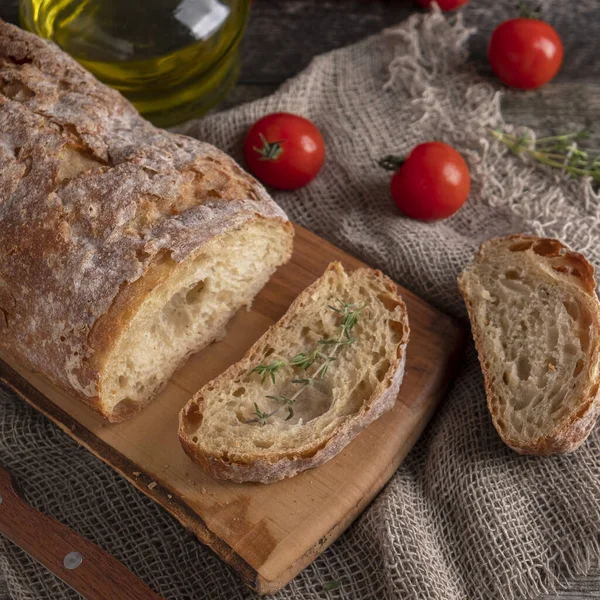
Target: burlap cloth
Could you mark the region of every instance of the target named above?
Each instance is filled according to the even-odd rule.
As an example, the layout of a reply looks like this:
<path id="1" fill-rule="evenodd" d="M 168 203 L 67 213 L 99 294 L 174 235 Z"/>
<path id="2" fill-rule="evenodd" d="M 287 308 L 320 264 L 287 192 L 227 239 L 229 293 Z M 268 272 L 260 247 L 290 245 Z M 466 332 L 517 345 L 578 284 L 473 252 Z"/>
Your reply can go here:
<path id="1" fill-rule="evenodd" d="M 516 230 L 561 237 L 599 265 L 599 199 L 586 183 L 567 181 L 526 166 L 491 142 L 485 128 L 502 124 L 496 85 L 475 75 L 466 62 L 467 29 L 436 14 L 426 17 L 416 15 L 400 26 L 347 48 L 316 58 L 307 69 L 273 96 L 193 124 L 188 131 L 240 158 L 240 141 L 249 124 L 268 112 L 284 110 L 306 115 L 317 123 L 325 137 L 328 155 L 325 169 L 311 185 L 294 193 L 275 193 L 275 197 L 293 219 L 393 277 L 447 313 L 462 319 L 466 315 L 454 280 L 481 240 Z M 431 426 L 380 495 L 343 537 L 276 596 L 281 599 L 321 598 L 378 599 L 532 598 L 587 568 L 600 554 L 600 430 L 594 431 L 583 448 L 571 455 L 546 459 L 521 457 L 504 446 L 492 426 L 486 406 L 480 369 L 471 343 L 456 382 Z M 56 517 L 107 549 L 167 598 L 204 598 L 228 600 L 253 596 L 212 552 L 191 539 L 177 522 L 25 404 L 3 391 L 0 395 L 0 458 L 21 480 L 27 499 L 36 507 Z M 375 165 L 385 153 L 405 153 L 418 142 L 433 139 L 449 142 L 467 157 L 474 182 L 469 202 L 453 218 L 429 225 L 401 217 L 389 197 L 389 175 Z M 0 594 L 12 599 L 71 598 L 77 596 L 0 536 Z M 327 594 L 321 585 L 339 579 L 342 588 Z"/>

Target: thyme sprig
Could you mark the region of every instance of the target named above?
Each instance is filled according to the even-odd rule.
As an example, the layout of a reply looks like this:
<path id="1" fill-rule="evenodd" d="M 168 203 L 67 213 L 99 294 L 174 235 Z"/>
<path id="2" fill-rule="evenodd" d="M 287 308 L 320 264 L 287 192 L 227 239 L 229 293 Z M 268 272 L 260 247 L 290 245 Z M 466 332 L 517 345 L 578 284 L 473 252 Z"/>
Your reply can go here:
<path id="1" fill-rule="evenodd" d="M 257 403 L 255 401 L 254 403 L 254 407 L 255 409 L 254 414 L 256 414 L 256 421 L 260 423 L 262 425 L 264 425 L 269 417 L 268 413 L 261 411 Z"/>
<path id="2" fill-rule="evenodd" d="M 356 325 L 365 305 L 360 306 L 337 299 L 338 306 L 327 305 L 329 309 L 342 316 L 337 336 L 318 340 L 317 345 L 313 350 L 297 353 L 290 361 L 276 360 L 269 364 L 255 366 L 251 372 L 255 372 L 260 375 L 262 384 L 269 377 L 274 384 L 276 380 L 276 373 L 282 368 L 287 366 L 294 367 L 307 371 L 317 362 L 321 363 L 311 376 L 296 377 L 290 382 L 300 386 L 292 396 L 278 395 L 268 395 L 264 396 L 277 402 L 279 406 L 269 412 L 263 411 L 255 401 L 254 406 L 254 417 L 246 421 L 247 424 L 257 423 L 261 426 L 265 425 L 269 419 L 285 408 L 289 411 L 285 420 L 293 419 L 294 413 L 293 406 L 306 388 L 315 384 L 326 376 L 330 364 L 337 359 L 335 355 L 339 348 L 345 345 L 350 345 L 356 341 L 350 334 Z M 319 349 L 324 346 L 328 346 L 332 349 L 327 354 Z"/>
<path id="3" fill-rule="evenodd" d="M 281 368 L 288 364 L 284 361 L 275 361 L 268 365 L 260 365 L 254 368 L 251 372 L 258 372 L 262 377 L 262 383 L 264 383 L 267 377 L 270 377 L 273 383 L 275 383 L 275 373 Z"/>
<path id="4" fill-rule="evenodd" d="M 600 182 L 600 154 L 579 148 L 578 142 L 589 137 L 588 131 L 581 131 L 560 135 L 544 137 L 536 139 L 527 133 L 518 135 L 499 130 L 490 130 L 491 135 L 508 147 L 511 152 L 518 156 L 527 156 L 542 164 L 564 171 L 575 177 L 579 176 L 590 177 L 596 182 Z"/>

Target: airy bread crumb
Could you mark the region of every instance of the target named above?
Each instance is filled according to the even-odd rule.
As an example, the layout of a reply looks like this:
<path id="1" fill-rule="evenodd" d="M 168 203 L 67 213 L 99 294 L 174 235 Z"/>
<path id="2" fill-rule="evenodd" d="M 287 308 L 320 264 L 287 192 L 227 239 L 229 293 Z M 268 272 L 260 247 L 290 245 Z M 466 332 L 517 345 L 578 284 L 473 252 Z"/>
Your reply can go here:
<path id="1" fill-rule="evenodd" d="M 409 330 L 406 309 L 394 283 L 377 271 L 360 269 L 348 275 L 339 263 L 333 263 L 319 280 L 301 294 L 283 317 L 254 345 L 243 359 L 201 389 L 182 411 L 180 418 L 180 439 L 189 455 L 215 476 L 240 481 L 274 481 L 322 463 L 334 456 L 367 425 L 393 406 L 403 375 Z M 266 396 L 292 396 L 299 386 L 291 380 L 308 375 L 305 370 L 288 365 L 278 371 L 274 382 L 252 371 L 255 366 L 278 360 L 288 360 L 299 353 L 317 347 L 319 339 L 333 339 L 340 326 L 340 315 L 327 307 L 339 301 L 365 306 L 352 333 L 353 343 L 340 347 L 324 378 L 306 387 L 293 406 L 293 416 L 286 420 L 286 413 L 275 414 L 264 426 L 252 421 L 256 404 L 267 413 L 278 406 L 277 401 Z"/>
<path id="2" fill-rule="evenodd" d="M 264 219 L 257 219 L 246 223 L 242 228 L 223 234 L 206 244 L 196 255 L 179 265 L 172 265 L 167 279 L 149 292 L 143 303 L 113 348 L 107 360 L 102 383 L 103 410 L 110 420 L 119 421 L 124 413 L 134 411 L 155 395 L 173 373 L 191 354 L 225 335 L 225 325 L 240 307 L 249 305 L 279 265 L 286 260 L 289 254 L 290 238 L 282 234 L 282 224 Z"/>
<path id="3" fill-rule="evenodd" d="M 588 436 L 599 414 L 600 355 L 599 348 L 600 308 L 596 294 L 592 267 L 582 255 L 571 251 L 557 240 L 518 235 L 489 241 L 483 244 L 476 257 L 459 278 L 459 287 L 466 303 L 485 380 L 489 408 L 495 426 L 503 440 L 519 453 L 546 455 L 576 450 Z"/>

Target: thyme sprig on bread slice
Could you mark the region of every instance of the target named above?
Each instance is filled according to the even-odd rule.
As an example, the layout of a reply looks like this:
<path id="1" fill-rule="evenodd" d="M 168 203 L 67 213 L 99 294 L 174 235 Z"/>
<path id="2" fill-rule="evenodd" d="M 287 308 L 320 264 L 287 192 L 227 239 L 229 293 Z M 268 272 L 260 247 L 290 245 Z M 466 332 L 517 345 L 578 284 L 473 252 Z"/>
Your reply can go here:
<path id="1" fill-rule="evenodd" d="M 317 361 L 322 361 L 317 370 L 309 377 L 297 377 L 290 382 L 302 386 L 290 397 L 283 395 L 267 395 L 264 397 L 277 401 L 281 405 L 268 412 L 263 412 L 255 401 L 254 410 L 255 417 L 246 421 L 248 423 L 257 423 L 261 426 L 267 424 L 268 419 L 280 412 L 285 407 L 289 411 L 285 421 L 294 417 L 293 406 L 307 386 L 313 385 L 326 376 L 330 363 L 336 360 L 334 355 L 340 347 L 354 343 L 356 339 L 351 337 L 350 333 L 357 323 L 361 312 L 366 308 L 364 304 L 360 306 L 337 298 L 338 307 L 328 304 L 327 308 L 341 315 L 342 319 L 337 337 L 333 338 L 323 338 L 317 341 L 317 345 L 311 352 L 299 352 L 288 362 L 281 360 L 276 360 L 267 365 L 259 365 L 251 369 L 262 377 L 262 384 L 268 375 L 275 384 L 275 373 L 285 366 L 297 367 L 307 371 Z M 327 345 L 333 347 L 328 354 L 320 351 L 318 347 Z"/>
<path id="2" fill-rule="evenodd" d="M 347 274 L 340 263 L 332 263 L 321 277 L 298 296 L 285 315 L 258 340 L 242 360 L 205 385 L 183 409 L 180 416 L 180 441 L 189 456 L 213 476 L 238 481 L 272 482 L 322 464 L 337 454 L 364 428 L 394 405 L 403 377 L 409 331 L 406 309 L 396 285 L 379 271 L 365 268 Z M 266 427 L 247 422 L 255 417 L 265 421 L 270 412 L 281 409 L 281 418 L 270 418 Z M 300 389 L 302 395 L 296 398 L 291 417 L 283 398 L 291 399 Z"/>

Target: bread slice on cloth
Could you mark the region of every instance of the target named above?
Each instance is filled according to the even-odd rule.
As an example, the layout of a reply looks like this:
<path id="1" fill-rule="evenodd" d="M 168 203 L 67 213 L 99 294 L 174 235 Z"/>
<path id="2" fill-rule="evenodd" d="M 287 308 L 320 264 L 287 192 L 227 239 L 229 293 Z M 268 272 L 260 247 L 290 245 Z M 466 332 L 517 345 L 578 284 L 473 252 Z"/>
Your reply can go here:
<path id="1" fill-rule="evenodd" d="M 519 235 L 484 242 L 473 261 L 459 277 L 459 287 L 466 303 L 485 380 L 488 405 L 495 426 L 505 443 L 519 453 L 543 455 L 573 451 L 584 442 L 594 425 L 599 413 L 600 361 L 599 349 L 600 309 L 595 290 L 594 269 L 581 253 L 574 252 L 557 240 Z"/>
<path id="2" fill-rule="evenodd" d="M 332 263 L 322 277 L 300 294 L 283 317 L 264 334 L 241 360 L 201 389 L 180 413 L 180 440 L 187 454 L 213 476 L 238 481 L 272 482 L 322 464 L 336 455 L 364 428 L 394 405 L 403 378 L 409 329 L 406 308 L 394 283 L 379 271 L 364 268 L 347 274 L 339 263 Z"/>

